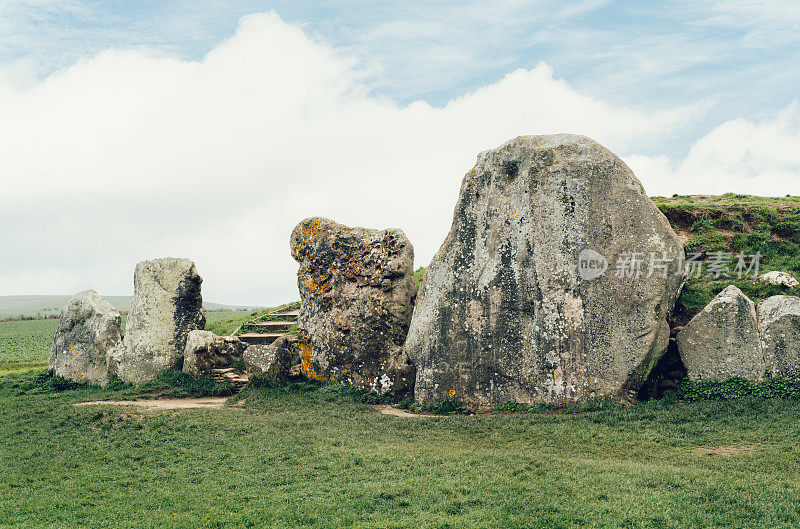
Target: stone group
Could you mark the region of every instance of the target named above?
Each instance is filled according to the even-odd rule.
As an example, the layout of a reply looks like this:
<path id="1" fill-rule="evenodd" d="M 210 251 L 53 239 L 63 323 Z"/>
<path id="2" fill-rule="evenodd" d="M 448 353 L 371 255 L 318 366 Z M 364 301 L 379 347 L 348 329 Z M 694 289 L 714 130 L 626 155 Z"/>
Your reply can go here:
<path id="1" fill-rule="evenodd" d="M 479 155 L 476 165 L 464 177 L 449 233 L 415 289 L 413 245 L 400 229 L 351 228 L 317 216 L 300 222 L 291 234 L 291 254 L 299 264 L 298 284 L 301 300 L 296 352 L 303 377 L 319 381 L 335 381 L 368 391 L 413 397 L 423 404 L 451 399 L 476 410 L 512 401 L 526 404 L 579 402 L 594 399 L 634 400 L 676 333 L 678 352 L 691 380 L 721 380 L 738 375 L 756 381 L 768 376 L 800 377 L 800 299 L 775 295 L 756 306 L 734 286 L 724 290 L 682 329 L 670 329 L 669 320 L 683 284 L 683 270 L 630 276 L 593 266 L 591 274 L 581 273 L 580 256 L 593 255 L 593 264 L 623 254 L 684 257 L 683 244 L 627 165 L 607 149 L 583 135 L 522 136 Z M 199 276 L 189 259 L 162 259 L 138 264 L 135 275 L 135 294 L 123 339 L 119 314 L 92 291 L 79 294 L 64 310 L 49 363 L 58 375 L 102 384 L 114 377 L 139 384 L 170 368 L 194 369 L 197 363 L 192 351 L 205 350 L 217 339 L 216 349 L 236 348 L 236 338 L 206 336 L 194 347 L 190 335 L 204 328 Z M 277 347 L 270 349 L 261 365 L 273 366 Z M 288 351 L 279 371 L 294 361 Z"/>

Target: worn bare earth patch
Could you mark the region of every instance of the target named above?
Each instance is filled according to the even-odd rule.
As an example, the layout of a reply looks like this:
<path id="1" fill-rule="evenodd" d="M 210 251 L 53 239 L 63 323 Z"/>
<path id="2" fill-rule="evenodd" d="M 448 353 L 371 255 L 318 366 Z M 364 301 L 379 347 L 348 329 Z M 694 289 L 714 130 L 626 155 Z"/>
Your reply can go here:
<path id="1" fill-rule="evenodd" d="M 374 405 L 372 407 L 375 412 L 380 414 L 406 418 L 416 418 L 437 417 L 436 415 L 422 414 L 417 414 L 402 410 L 389 405 Z"/>
<path id="2" fill-rule="evenodd" d="M 136 406 L 145 408 L 169 410 L 180 409 L 207 408 L 222 408 L 229 397 L 207 397 L 205 398 L 158 399 L 146 400 L 116 401 L 96 401 L 76 403 L 75 406 L 100 405 L 109 405 Z"/>

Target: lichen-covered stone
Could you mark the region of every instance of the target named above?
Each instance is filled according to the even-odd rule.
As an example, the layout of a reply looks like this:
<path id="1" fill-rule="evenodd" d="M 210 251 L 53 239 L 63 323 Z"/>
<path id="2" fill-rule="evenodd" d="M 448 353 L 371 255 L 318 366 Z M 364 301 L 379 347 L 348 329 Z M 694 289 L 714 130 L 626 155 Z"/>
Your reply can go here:
<path id="1" fill-rule="evenodd" d="M 110 303 L 91 289 L 76 294 L 61 311 L 59 325 L 55 335 L 49 359 L 49 367 L 57 375 L 76 382 L 95 384 L 105 386 L 113 376 L 109 373 L 107 357 L 122 346 L 121 315 Z"/>
<path id="2" fill-rule="evenodd" d="M 203 330 L 193 330 L 188 333 L 183 362 L 183 371 L 197 379 L 210 374 L 212 369 L 228 368 L 233 362 L 241 359 L 246 346 L 240 339 L 234 336 L 218 336 L 212 332 Z"/>
<path id="3" fill-rule="evenodd" d="M 790 273 L 778 271 L 771 271 L 761 275 L 757 278 L 757 282 L 762 284 L 778 286 L 781 286 L 785 288 L 794 288 L 800 284 Z"/>
<path id="4" fill-rule="evenodd" d="M 248 373 L 252 377 L 260 377 L 266 379 L 273 385 L 281 385 L 285 384 L 289 376 L 293 358 L 292 340 L 286 336 L 282 336 L 270 345 L 249 345 L 242 356 Z"/>
<path id="5" fill-rule="evenodd" d="M 465 176 L 449 234 L 424 275 L 405 348 L 417 367 L 415 398 L 426 403 L 453 398 L 471 407 L 490 406 L 513 400 L 521 403 L 582 401 L 593 398 L 632 399 L 667 346 L 669 337 L 668 317 L 682 283 L 682 270 L 675 262 L 683 253 L 682 245 L 662 213 L 652 203 L 629 168 L 611 152 L 587 137 L 568 135 L 519 137 L 480 155 L 474 168 Z M 636 266 L 615 268 L 633 254 L 641 265 L 637 278 Z M 658 259 L 649 267 L 651 254 Z"/>
<path id="6" fill-rule="evenodd" d="M 793 296 L 772 296 L 762 301 L 757 308 L 758 322 L 766 371 L 773 376 L 778 376 L 793 379 L 800 379 L 800 298 Z"/>
<path id="7" fill-rule="evenodd" d="M 721 381 L 733 377 L 741 377 L 754 381 L 762 380 L 765 370 L 765 365 L 759 335 L 755 306 L 751 300 L 735 286 L 731 285 L 718 294 L 706 307 L 691 320 L 677 336 L 677 342 L 680 356 L 686 368 L 688 378 L 693 381 Z"/>
<path id="8" fill-rule="evenodd" d="M 411 316 L 415 291 L 413 279 L 413 247 L 401 230 L 378 230 L 347 227 L 327 219 L 317 217 L 304 220 L 294 230 L 291 237 L 292 256 L 299 262 L 298 281 L 301 299 L 298 333 L 301 361 L 305 376 L 318 380 L 337 380 L 361 389 L 386 393 L 403 394 L 413 388 L 414 370 L 403 350 L 403 346 Z"/>
<path id="9" fill-rule="evenodd" d="M 202 306 L 201 284 L 202 280 L 191 260 L 183 258 L 164 258 L 137 263 L 134 277 L 134 295 L 127 320 L 124 352 L 119 361 L 118 375 L 125 382 L 139 384 L 152 380 L 167 369 L 181 369 L 188 333 L 193 330 L 202 330 L 205 326 L 205 312 Z"/>

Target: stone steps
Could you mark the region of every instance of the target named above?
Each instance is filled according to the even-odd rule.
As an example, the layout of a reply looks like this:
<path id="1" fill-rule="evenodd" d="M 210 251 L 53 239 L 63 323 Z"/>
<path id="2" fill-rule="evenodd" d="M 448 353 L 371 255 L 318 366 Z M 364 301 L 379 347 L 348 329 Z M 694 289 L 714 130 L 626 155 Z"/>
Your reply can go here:
<path id="1" fill-rule="evenodd" d="M 282 332 L 262 333 L 256 333 L 253 332 L 241 334 L 237 337 L 242 341 L 250 345 L 271 345 L 278 338 L 286 334 Z"/>
<path id="2" fill-rule="evenodd" d="M 242 333 L 237 335 L 241 341 L 250 345 L 271 345 L 276 340 L 287 332 L 291 326 L 297 322 L 299 315 L 299 309 L 283 309 L 285 310 L 270 313 L 242 325 L 240 329 Z"/>
<path id="3" fill-rule="evenodd" d="M 296 321 L 290 321 L 279 320 L 275 321 L 268 321 L 253 323 L 249 324 L 248 327 L 255 327 L 266 331 L 279 332 L 283 332 L 287 331 L 290 327 L 296 323 Z"/>
<path id="4" fill-rule="evenodd" d="M 237 392 L 249 382 L 249 377 L 244 374 L 238 373 L 232 368 L 223 368 L 219 369 L 211 369 L 211 377 L 217 382 L 227 382 L 233 385 Z"/>

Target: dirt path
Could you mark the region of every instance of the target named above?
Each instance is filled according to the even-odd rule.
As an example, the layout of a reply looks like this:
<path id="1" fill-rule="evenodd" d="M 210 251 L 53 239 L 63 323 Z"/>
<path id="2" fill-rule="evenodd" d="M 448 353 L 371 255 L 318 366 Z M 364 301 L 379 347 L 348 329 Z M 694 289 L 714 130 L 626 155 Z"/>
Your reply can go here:
<path id="1" fill-rule="evenodd" d="M 137 406 L 152 409 L 162 409 L 167 410 L 201 408 L 222 408 L 229 397 L 208 397 L 204 398 L 157 399 L 147 400 L 115 401 L 96 401 L 76 403 L 75 406 L 100 405 L 110 405 Z M 240 405 L 243 401 L 236 404 Z"/>
<path id="2" fill-rule="evenodd" d="M 380 414 L 406 418 L 420 418 L 441 417 L 441 416 L 425 414 L 417 414 L 408 412 L 404 410 L 399 409 L 389 405 L 374 405 L 372 407 L 375 412 Z"/>

